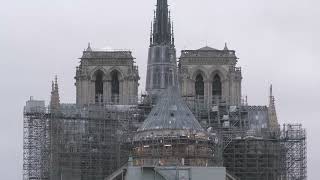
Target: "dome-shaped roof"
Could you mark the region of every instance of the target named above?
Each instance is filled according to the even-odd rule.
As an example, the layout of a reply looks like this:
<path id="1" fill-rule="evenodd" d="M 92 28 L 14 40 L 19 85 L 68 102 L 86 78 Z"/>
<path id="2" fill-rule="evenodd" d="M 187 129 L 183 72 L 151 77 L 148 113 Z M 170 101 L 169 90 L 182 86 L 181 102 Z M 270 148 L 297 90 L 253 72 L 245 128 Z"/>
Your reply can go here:
<path id="1" fill-rule="evenodd" d="M 189 130 L 198 132 L 200 131 L 204 131 L 200 124 L 195 117 L 181 97 L 178 88 L 172 87 L 166 90 L 159 96 L 159 100 L 143 124 L 138 130 L 138 132 L 154 130 Z"/>

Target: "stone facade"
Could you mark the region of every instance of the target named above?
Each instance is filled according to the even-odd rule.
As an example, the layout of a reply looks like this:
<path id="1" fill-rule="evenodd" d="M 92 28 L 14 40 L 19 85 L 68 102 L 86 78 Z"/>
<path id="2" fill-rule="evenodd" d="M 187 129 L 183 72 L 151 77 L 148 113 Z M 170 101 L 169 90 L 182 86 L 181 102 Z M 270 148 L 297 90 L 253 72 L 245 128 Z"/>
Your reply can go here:
<path id="1" fill-rule="evenodd" d="M 93 51 L 90 46 L 83 53 L 80 64 L 76 71 L 76 97 L 77 105 L 84 106 L 82 105 L 97 104 L 106 104 L 127 105 L 136 104 L 138 96 L 139 77 L 138 68 L 135 64 L 131 51 Z"/>
<path id="2" fill-rule="evenodd" d="M 228 49 L 226 45 L 223 50 L 219 50 L 209 47 L 204 47 L 200 49 L 196 50 L 182 50 L 179 65 L 180 83 L 180 87 L 182 96 L 189 97 L 194 97 L 206 99 L 209 99 L 213 101 L 217 99 L 221 102 L 225 102 L 231 105 L 241 105 L 241 83 L 242 79 L 241 68 L 236 67 L 237 62 L 237 58 L 234 51 Z"/>

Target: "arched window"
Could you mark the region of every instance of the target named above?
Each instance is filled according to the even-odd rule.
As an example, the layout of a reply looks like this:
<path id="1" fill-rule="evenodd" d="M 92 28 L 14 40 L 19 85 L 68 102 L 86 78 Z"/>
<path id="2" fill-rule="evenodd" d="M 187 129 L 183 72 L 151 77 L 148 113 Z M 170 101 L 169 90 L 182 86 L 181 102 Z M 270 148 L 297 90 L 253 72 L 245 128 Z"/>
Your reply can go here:
<path id="1" fill-rule="evenodd" d="M 196 76 L 195 89 L 195 93 L 197 97 L 201 97 L 202 96 L 203 98 L 204 94 L 204 82 L 203 78 L 201 74 L 200 74 Z"/>
<path id="2" fill-rule="evenodd" d="M 102 102 L 103 100 L 103 72 L 99 70 L 99 71 L 96 72 L 95 83 L 95 102 Z"/>
<path id="3" fill-rule="evenodd" d="M 119 102 L 120 86 L 119 79 L 119 75 L 117 71 L 113 71 L 112 73 L 111 71 L 111 88 L 112 102 Z"/>
<path id="4" fill-rule="evenodd" d="M 222 90 L 221 79 L 219 75 L 215 75 L 213 79 L 212 88 L 212 96 L 221 96 L 222 94 Z"/>

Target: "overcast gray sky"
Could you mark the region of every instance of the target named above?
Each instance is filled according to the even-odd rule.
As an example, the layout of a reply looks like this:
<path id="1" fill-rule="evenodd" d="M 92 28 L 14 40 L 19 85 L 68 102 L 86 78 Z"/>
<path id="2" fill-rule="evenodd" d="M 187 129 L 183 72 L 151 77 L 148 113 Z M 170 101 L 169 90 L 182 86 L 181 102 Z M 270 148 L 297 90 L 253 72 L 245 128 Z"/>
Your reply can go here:
<path id="1" fill-rule="evenodd" d="M 141 0 L 137 1 L 129 0 L 23 0 L 0 0 L 0 76 L 1 80 L 0 107 L 0 169 L 1 179 L 12 180 L 22 179 L 22 154 L 23 120 L 22 111 L 26 100 L 32 95 L 37 99 L 49 100 L 51 81 L 56 73 L 59 77 L 61 98 L 63 102 L 75 102 L 75 89 L 74 82 L 75 68 L 78 64 L 83 49 L 91 42 L 93 47 L 98 48 L 111 47 L 117 49 L 128 49 L 132 50 L 140 69 L 141 79 L 141 91 L 144 87 L 150 27 L 156 0 Z M 195 49 L 207 45 L 223 49 L 224 42 L 228 42 L 229 48 L 236 50 L 239 58 L 239 64 L 243 69 L 243 94 L 248 96 L 250 105 L 267 105 L 268 85 L 273 82 L 279 119 L 281 123 L 303 123 L 308 130 L 308 171 L 309 179 L 317 179 L 317 172 L 320 161 L 319 127 L 320 77 L 320 20 L 320 0 L 198 0 L 169 0 L 175 25 L 176 45 L 178 52 L 182 49 Z"/>

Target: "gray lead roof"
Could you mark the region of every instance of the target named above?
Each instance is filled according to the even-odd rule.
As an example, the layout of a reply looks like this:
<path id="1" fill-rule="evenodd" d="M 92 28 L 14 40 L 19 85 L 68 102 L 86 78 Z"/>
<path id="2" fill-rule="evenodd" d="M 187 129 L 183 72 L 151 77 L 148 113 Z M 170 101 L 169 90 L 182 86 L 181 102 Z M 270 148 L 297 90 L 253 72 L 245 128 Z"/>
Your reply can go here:
<path id="1" fill-rule="evenodd" d="M 178 88 L 174 87 L 171 87 L 163 91 L 159 98 L 158 102 L 149 115 L 143 124 L 138 130 L 138 132 L 153 130 L 187 130 L 204 131 L 204 130 L 194 116 L 181 97 L 178 91 Z"/>

